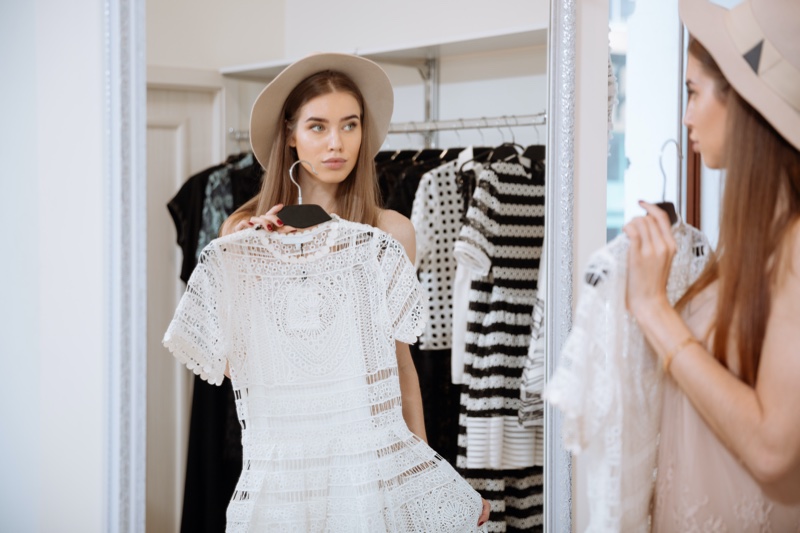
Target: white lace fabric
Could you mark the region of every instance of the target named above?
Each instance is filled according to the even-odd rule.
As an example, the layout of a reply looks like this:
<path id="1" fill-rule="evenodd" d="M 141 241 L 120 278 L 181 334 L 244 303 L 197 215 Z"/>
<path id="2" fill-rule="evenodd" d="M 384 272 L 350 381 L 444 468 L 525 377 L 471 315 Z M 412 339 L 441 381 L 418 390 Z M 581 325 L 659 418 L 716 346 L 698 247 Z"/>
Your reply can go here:
<path id="1" fill-rule="evenodd" d="M 627 255 L 630 240 L 623 234 L 592 255 L 579 289 L 577 307 L 572 330 L 562 349 L 559 365 L 545 389 L 544 398 L 564 414 L 562 430 L 564 445 L 571 453 L 580 454 L 586 468 L 589 509 L 588 532 L 645 532 L 650 530 L 650 503 L 653 492 L 662 401 L 663 373 L 656 357 L 633 318 L 626 310 L 625 299 Z M 704 234 L 680 222 L 672 228 L 677 247 L 667 286 L 668 299 L 673 305 L 699 276 L 709 259 L 710 247 Z"/>
<path id="2" fill-rule="evenodd" d="M 379 532 L 476 531 L 481 508 L 481 497 L 436 452 L 410 432 L 402 416 L 395 341 L 414 342 L 424 327 L 424 301 L 415 272 L 399 242 L 377 228 L 336 219 L 291 237 L 248 229 L 213 241 L 203 252 L 163 342 L 181 362 L 210 383 L 221 384 L 226 362 L 230 367 L 238 414 L 242 425 L 243 471 L 227 513 L 227 531 Z"/>

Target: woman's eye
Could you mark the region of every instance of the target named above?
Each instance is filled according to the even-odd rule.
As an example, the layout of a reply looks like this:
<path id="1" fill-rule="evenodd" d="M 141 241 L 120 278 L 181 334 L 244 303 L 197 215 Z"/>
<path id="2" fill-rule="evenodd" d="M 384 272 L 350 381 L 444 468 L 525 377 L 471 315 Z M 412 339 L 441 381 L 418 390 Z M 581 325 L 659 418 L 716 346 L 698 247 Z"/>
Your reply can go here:
<path id="1" fill-rule="evenodd" d="M 353 122 L 345 124 L 344 129 L 346 131 L 350 131 L 354 130 L 358 127 L 358 123 L 356 122 Z"/>
<path id="2" fill-rule="evenodd" d="M 324 130 L 324 126 L 320 124 L 314 124 L 310 126 L 310 129 L 315 132 L 321 132 Z"/>

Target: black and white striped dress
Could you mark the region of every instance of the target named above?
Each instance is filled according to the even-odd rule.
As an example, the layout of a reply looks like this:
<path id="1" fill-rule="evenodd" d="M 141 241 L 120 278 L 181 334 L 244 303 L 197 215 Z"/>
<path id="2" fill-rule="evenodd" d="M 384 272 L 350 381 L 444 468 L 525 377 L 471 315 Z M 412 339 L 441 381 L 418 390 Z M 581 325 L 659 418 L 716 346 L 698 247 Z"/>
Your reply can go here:
<path id="1" fill-rule="evenodd" d="M 543 507 L 541 452 L 541 433 L 534 428 L 522 427 L 518 418 L 521 379 L 531 339 L 532 312 L 536 296 L 539 265 L 544 235 L 544 166 L 540 161 L 527 165 L 522 157 L 511 161 L 495 162 L 485 167 L 481 173 L 467 213 L 467 222 L 460 232 L 455 251 L 459 264 L 468 264 L 475 274 L 470 288 L 466 353 L 459 423 L 457 467 L 462 474 L 493 506 L 488 531 L 513 532 L 542 530 Z"/>

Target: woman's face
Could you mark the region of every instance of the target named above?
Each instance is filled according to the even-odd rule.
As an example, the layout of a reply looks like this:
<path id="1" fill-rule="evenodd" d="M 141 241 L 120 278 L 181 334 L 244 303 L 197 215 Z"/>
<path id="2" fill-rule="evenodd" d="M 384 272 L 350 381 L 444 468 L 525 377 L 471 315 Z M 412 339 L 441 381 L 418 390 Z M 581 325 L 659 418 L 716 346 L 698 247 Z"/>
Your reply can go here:
<path id="1" fill-rule="evenodd" d="M 717 97 L 714 79 L 705 73 L 700 62 L 689 53 L 686 71 L 686 81 L 688 96 L 688 101 L 683 122 L 689 129 L 689 136 L 694 152 L 700 152 L 704 165 L 715 169 L 722 168 L 725 138 L 727 114 L 727 105 Z"/>
<path id="2" fill-rule="evenodd" d="M 298 119 L 293 132 L 289 135 L 289 145 L 295 148 L 299 159 L 310 162 L 317 174 L 313 175 L 304 168 L 300 175 L 304 179 L 309 179 L 327 184 L 338 184 L 344 181 L 356 165 L 362 140 L 361 109 L 355 97 L 345 92 L 335 92 L 316 97 L 307 102 L 298 112 Z"/>

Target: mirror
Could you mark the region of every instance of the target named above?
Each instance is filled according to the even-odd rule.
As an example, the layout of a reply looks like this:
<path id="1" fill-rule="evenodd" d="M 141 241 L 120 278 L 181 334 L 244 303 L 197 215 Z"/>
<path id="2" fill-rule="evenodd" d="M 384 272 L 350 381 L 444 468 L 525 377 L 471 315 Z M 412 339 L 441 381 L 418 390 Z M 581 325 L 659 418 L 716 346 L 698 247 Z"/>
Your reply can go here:
<path id="1" fill-rule="evenodd" d="M 549 78 L 542 82 L 548 89 L 548 100 L 519 111 L 498 106 L 495 110 L 469 112 L 480 100 L 460 102 L 462 112 L 449 109 L 467 84 L 474 83 L 480 90 L 481 80 L 467 72 L 469 65 L 454 60 L 449 74 L 442 70 L 440 81 L 443 85 L 451 84 L 452 96 L 440 102 L 438 120 L 480 118 L 494 112 L 497 116 L 539 113 L 542 103 L 547 106 L 547 209 L 546 240 L 551 251 L 547 259 L 552 282 L 548 283 L 546 332 L 547 372 L 551 372 L 559 348 L 569 328 L 571 312 L 572 260 L 573 129 L 575 124 L 573 99 L 575 84 L 575 2 L 555 2 L 548 15 L 546 61 L 540 58 L 537 68 L 549 71 Z M 123 521 L 129 512 L 143 509 L 145 474 L 170 476 L 173 480 L 171 487 L 178 487 L 174 479 L 182 479 L 181 460 L 185 458 L 181 442 L 188 431 L 187 403 L 190 393 L 188 383 L 177 372 L 171 375 L 151 365 L 146 381 L 148 389 L 159 387 L 170 393 L 155 401 L 150 398 L 147 419 L 148 461 L 158 461 L 158 453 L 166 452 L 168 458 L 154 474 L 144 462 L 142 413 L 144 376 L 143 367 L 118 360 L 114 371 L 122 374 L 113 392 L 121 404 L 119 426 L 112 427 L 112 442 L 119 443 L 119 453 L 112 461 L 113 476 L 119 489 L 112 498 L 112 513 Z M 191 160 L 199 154 L 184 154 L 180 159 L 154 157 L 160 147 L 186 135 L 187 120 L 166 112 L 158 119 L 148 118 L 150 127 L 158 132 L 148 143 L 148 181 L 156 174 L 151 164 L 162 166 L 177 164 L 175 174 L 184 179 L 241 147 L 239 140 L 228 136 L 226 126 L 241 129 L 250 110 L 245 102 L 255 96 L 255 87 L 263 87 L 263 83 L 232 81 L 229 76 L 219 78 L 187 70 L 169 73 L 160 65 L 150 64 L 148 70 L 149 88 L 157 90 L 192 85 L 196 88 L 189 104 L 213 109 L 207 123 L 212 133 L 205 139 L 213 160 Z M 570 464 L 561 447 L 557 417 L 548 411 L 545 416 L 545 479 L 544 498 L 545 530 L 564 531 L 571 528 Z M 475 142 L 466 135 L 484 139 L 491 134 L 505 140 L 513 134 L 516 141 L 530 143 L 545 132 L 511 126 L 483 130 L 483 138 L 478 131 L 443 134 L 434 142 L 445 143 Z M 125 244 L 118 255 L 129 265 L 126 281 L 145 278 L 142 250 Z M 123 324 L 135 324 L 134 336 L 142 332 L 141 313 L 121 293 L 114 296 Z M 415 73 L 395 64 L 386 68 L 401 80 L 396 85 L 396 91 L 420 94 L 420 84 Z M 180 508 L 181 498 L 174 493 L 165 500 L 166 514 L 148 509 L 148 522 L 162 519 L 170 530 L 177 524 L 173 510 Z M 405 123 L 425 121 L 424 106 L 398 105 L 398 120 Z M 155 198 L 157 190 L 137 181 L 145 175 L 141 169 L 132 176 L 132 187 L 148 191 L 148 201 L 163 209 L 165 198 Z M 134 40 L 126 42 L 124 50 L 131 53 L 119 61 L 125 69 L 136 63 L 135 52 L 144 46 Z M 425 141 L 398 131 L 388 142 L 392 147 Z M 178 260 L 173 237 L 165 230 L 164 242 L 172 241 L 172 278 L 177 280 Z M 454 52 L 454 56 L 475 54 L 473 61 L 492 61 L 486 50 Z M 142 15 L 135 8 L 121 14 L 122 21 L 134 21 Z M 178 297 L 179 289 L 167 287 L 160 293 L 170 298 Z M 138 198 L 121 199 L 122 207 L 140 206 Z M 153 270 L 164 266 L 147 265 L 147 279 L 157 279 Z M 492 64 L 496 72 L 509 72 L 509 64 Z M 157 445 L 165 431 L 169 432 L 168 446 Z M 139 137 L 131 133 L 131 145 L 141 147 Z M 475 2 L 476 13 L 485 13 L 485 5 Z M 150 252 L 150 260 L 163 260 L 165 256 Z M 169 95 L 162 94 L 152 100 L 169 101 Z M 163 330 L 153 324 L 151 328 L 159 337 Z M 142 100 L 132 103 L 141 113 Z M 175 306 L 165 306 L 167 315 L 171 315 Z M 148 320 L 155 319 L 148 305 Z M 424 47 L 432 46 L 433 39 L 425 41 Z M 547 2 L 538 2 L 537 6 L 547 8 Z M 519 76 L 510 74 L 512 83 Z"/>

